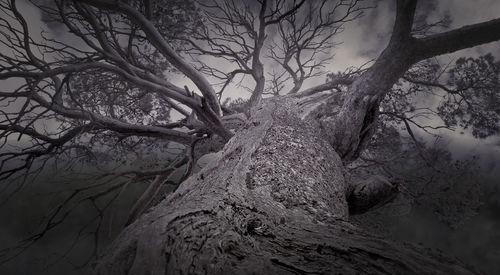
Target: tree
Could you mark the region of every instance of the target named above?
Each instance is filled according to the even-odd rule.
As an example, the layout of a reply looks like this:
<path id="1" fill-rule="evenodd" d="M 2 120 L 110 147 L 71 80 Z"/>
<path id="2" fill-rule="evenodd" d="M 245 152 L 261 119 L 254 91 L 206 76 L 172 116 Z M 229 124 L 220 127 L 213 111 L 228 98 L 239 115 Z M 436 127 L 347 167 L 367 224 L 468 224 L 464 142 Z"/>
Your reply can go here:
<path id="1" fill-rule="evenodd" d="M 402 86 L 427 85 L 442 87 L 452 101 L 461 96 L 468 106 L 463 109 L 450 100 L 439 109 L 449 127 L 460 121 L 477 129 L 490 129 L 477 136 L 497 133 L 498 108 L 491 104 L 483 121 L 464 115 L 486 97 L 499 100 L 494 92 L 475 93 L 472 102 L 466 91 L 475 88 L 481 77 L 465 67 L 477 65 L 486 71 L 497 66 L 491 58 L 476 61 L 464 59 L 457 63 L 455 87 L 449 87 L 425 78 L 425 71 L 416 73 L 412 66 L 432 57 L 495 41 L 500 39 L 500 19 L 433 34 L 426 34 L 421 26 L 413 26 L 417 0 L 397 1 L 396 17 L 389 44 L 369 68 L 331 75 L 327 83 L 301 90 L 304 79 L 319 75 L 329 56 L 324 53 L 333 47 L 332 37 L 348 22 L 357 19 L 368 6 L 361 1 L 259 1 L 250 3 L 233 1 L 200 1 L 197 5 L 182 1 L 55 1 L 55 5 L 38 5 L 54 23 L 69 30 L 78 43 L 42 36 L 41 42 L 33 38 L 25 19 L 12 0 L 2 2 L 1 8 L 10 18 L 1 20 L 3 41 L 13 52 L 0 54 L 1 64 L 0 79 L 20 79 L 24 81 L 16 90 L 0 93 L 2 101 L 20 105 L 16 111 L 2 111 L 1 129 L 5 147 L 9 147 L 13 136 L 26 144 L 21 151 L 9 150 L 1 154 L 1 178 L 13 177 L 22 171 L 37 169 L 35 160 L 63 153 L 91 152 L 90 144 L 100 150 L 156 145 L 165 140 L 184 145 L 187 151 L 167 166 L 147 171 L 137 170 L 106 174 L 128 178 L 84 199 L 94 201 L 131 183 L 147 180 L 152 183 L 133 208 L 127 226 L 96 265 L 96 273 L 103 274 L 209 273 L 434 273 L 474 273 L 459 262 L 414 246 L 403 246 L 370 234 L 349 223 L 349 215 L 364 212 L 391 201 L 397 194 L 399 183 L 381 176 L 350 182 L 346 167 L 362 156 L 376 132 L 380 115 L 386 115 L 403 124 L 414 140 L 410 124 L 420 125 L 402 108 L 412 104 L 396 104 L 412 95 L 393 88 L 403 78 Z M 144 212 L 174 168 L 184 164 L 187 168 L 182 184 L 149 212 Z M 252 84 L 248 101 L 226 105 L 220 103 L 224 91 L 234 86 L 239 77 L 241 86 Z M 195 175 L 191 175 L 193 164 L 205 153 L 218 151 L 216 159 Z M 272 80 L 267 83 L 263 59 L 274 61 L 283 71 L 271 73 Z M 165 71 L 185 76 L 193 84 L 179 87 Z M 56 210 L 45 227 L 52 227 L 64 213 Z M 459 72 L 468 72 L 474 81 L 463 82 Z M 43 128 L 42 121 L 55 122 L 55 129 Z M 74 191 L 76 195 L 100 185 L 96 184 Z M 266 90 L 272 91 L 273 97 L 262 98 Z M 287 94 L 279 95 L 285 87 L 291 87 Z M 222 64 L 222 69 L 214 66 L 215 60 Z M 493 87 L 499 80 L 490 77 Z"/>

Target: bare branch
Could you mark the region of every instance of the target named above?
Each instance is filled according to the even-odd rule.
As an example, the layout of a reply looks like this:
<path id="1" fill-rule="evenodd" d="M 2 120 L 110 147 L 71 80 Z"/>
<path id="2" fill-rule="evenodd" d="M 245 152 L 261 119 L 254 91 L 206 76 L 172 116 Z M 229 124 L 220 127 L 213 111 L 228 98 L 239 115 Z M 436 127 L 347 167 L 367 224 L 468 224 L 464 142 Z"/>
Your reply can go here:
<path id="1" fill-rule="evenodd" d="M 466 26 L 453 30 L 417 39 L 414 59 L 417 61 L 440 55 L 457 51 L 463 49 L 500 40 L 500 19 L 495 19 L 485 22 Z"/>
<path id="2" fill-rule="evenodd" d="M 310 95 L 316 93 L 333 89 L 339 89 L 339 86 L 344 85 L 342 86 L 347 86 L 352 84 L 354 80 L 354 79 L 348 76 L 344 77 L 339 77 L 320 85 L 315 86 L 302 91 L 295 94 L 296 97 L 302 97 Z"/>
<path id="3" fill-rule="evenodd" d="M 141 196 L 136 202 L 131 209 L 129 213 L 126 225 L 130 224 L 136 220 L 150 205 L 152 200 L 157 196 L 160 189 L 165 182 L 171 175 L 175 170 L 183 165 L 187 162 L 187 158 L 184 154 L 180 154 L 175 160 L 171 162 L 167 168 L 157 175 L 154 178 L 147 188 Z"/>

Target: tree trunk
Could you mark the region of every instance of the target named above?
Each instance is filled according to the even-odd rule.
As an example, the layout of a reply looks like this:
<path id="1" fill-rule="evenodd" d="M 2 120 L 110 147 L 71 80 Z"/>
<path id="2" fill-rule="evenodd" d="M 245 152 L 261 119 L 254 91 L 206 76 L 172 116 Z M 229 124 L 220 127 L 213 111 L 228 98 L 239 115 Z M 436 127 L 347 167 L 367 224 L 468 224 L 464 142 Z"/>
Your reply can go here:
<path id="1" fill-rule="evenodd" d="M 343 163 L 338 155 L 322 133 L 319 123 L 299 111 L 304 109 L 302 100 L 289 96 L 264 100 L 252 110 L 251 119 L 227 144 L 215 160 L 183 183 L 176 191 L 124 230 L 96 265 L 97 274 L 324 274 L 470 274 L 474 273 L 458 262 L 431 251 L 410 245 L 401 245 L 366 232 L 348 223 L 347 185 L 345 181 Z"/>

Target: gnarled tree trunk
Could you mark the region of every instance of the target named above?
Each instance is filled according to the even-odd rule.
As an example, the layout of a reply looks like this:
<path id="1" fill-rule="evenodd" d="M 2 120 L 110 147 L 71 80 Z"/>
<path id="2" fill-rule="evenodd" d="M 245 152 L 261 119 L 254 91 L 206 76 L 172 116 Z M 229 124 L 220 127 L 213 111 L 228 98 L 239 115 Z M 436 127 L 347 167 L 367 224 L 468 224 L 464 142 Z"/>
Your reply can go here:
<path id="1" fill-rule="evenodd" d="M 262 100 L 254 95 L 249 105 L 253 106 L 247 123 L 230 139 L 215 161 L 181 184 L 177 191 L 125 229 L 96 266 L 97 274 L 292 274 L 467 274 L 475 273 L 458 262 L 434 252 L 414 246 L 397 244 L 364 231 L 348 223 L 349 211 L 362 211 L 390 197 L 394 187 L 383 181 L 376 189 L 354 187 L 345 182 L 343 163 L 357 158 L 373 134 L 381 101 L 394 84 L 412 64 L 427 58 L 494 41 L 500 40 L 500 19 L 494 20 L 416 39 L 411 33 L 417 0 L 398 0 L 396 17 L 392 35 L 388 45 L 374 64 L 356 79 L 340 79 L 288 96 Z M 333 87 L 340 84 L 349 86 L 345 96 L 318 94 L 310 95 Z"/>
<path id="2" fill-rule="evenodd" d="M 346 196 L 348 187 L 345 180 L 342 161 L 331 145 L 327 142 L 318 123 L 303 113 L 304 101 L 293 97 L 283 97 L 265 100 L 252 110 L 251 120 L 230 140 L 215 160 L 183 183 L 178 190 L 125 229 L 98 263 L 96 270 L 98 274 L 306 274 L 473 274 L 458 262 L 421 248 L 397 244 L 366 232 L 350 224 Z"/>

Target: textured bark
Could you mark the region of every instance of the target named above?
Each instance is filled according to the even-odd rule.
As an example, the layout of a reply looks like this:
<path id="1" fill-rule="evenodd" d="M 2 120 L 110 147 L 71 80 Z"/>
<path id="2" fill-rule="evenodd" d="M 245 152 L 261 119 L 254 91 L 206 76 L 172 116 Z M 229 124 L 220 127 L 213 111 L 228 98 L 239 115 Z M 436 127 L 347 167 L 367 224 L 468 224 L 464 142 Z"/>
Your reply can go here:
<path id="1" fill-rule="evenodd" d="M 402 0 L 397 2 L 397 14 L 390 41 L 373 65 L 367 70 L 350 85 L 340 112 L 333 117 L 326 117 L 322 122 L 324 128 L 333 130 L 329 136 L 329 140 L 344 161 L 350 161 L 356 159 L 365 148 L 374 133 L 379 110 L 380 103 L 400 77 L 415 63 L 420 60 L 416 56 L 417 49 L 415 45 L 416 41 L 410 34 L 416 4 L 416 0 Z"/>
<path id="2" fill-rule="evenodd" d="M 412 65 L 411 42 L 391 42 L 389 45 L 382 53 L 373 66 L 371 67 L 353 82 L 349 87 L 348 92 L 349 96 L 346 96 L 339 113 L 334 116 L 325 116 L 322 121 L 323 127 L 329 130 L 329 138 L 330 142 L 336 149 L 344 161 L 350 161 L 356 159 L 365 148 L 374 133 L 379 110 L 380 103 L 383 99 L 385 94 L 389 92 L 394 84 L 408 69 Z"/>
<path id="3" fill-rule="evenodd" d="M 304 110 L 305 102 L 292 96 L 265 100 L 252 110 L 251 120 L 227 144 L 215 160 L 183 183 L 176 191 L 124 230 L 96 266 L 97 274 L 322 274 L 468 274 L 472 272 L 456 261 L 446 258 L 435 252 L 408 245 L 400 245 L 373 235 L 353 226 L 348 222 L 347 185 L 345 181 L 342 161 L 333 148 L 322 135 L 318 123 L 305 113 L 298 113 L 296 109 Z"/>

